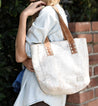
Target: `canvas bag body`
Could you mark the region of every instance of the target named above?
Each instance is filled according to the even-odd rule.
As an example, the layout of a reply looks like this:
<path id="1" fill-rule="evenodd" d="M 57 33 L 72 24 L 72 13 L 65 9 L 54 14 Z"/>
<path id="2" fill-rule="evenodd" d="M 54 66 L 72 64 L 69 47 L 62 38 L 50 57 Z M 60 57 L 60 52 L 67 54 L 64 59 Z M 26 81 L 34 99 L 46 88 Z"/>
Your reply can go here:
<path id="1" fill-rule="evenodd" d="M 68 39 L 63 41 L 51 42 L 51 44 L 48 40 L 45 44 L 33 44 L 31 45 L 31 49 L 32 61 L 36 76 L 40 87 L 43 92 L 47 94 L 53 95 L 57 95 L 72 94 L 77 92 L 81 90 L 86 87 L 89 83 L 90 82 L 89 71 L 89 63 L 87 43 L 85 38 L 77 38 L 73 39 L 72 37 L 70 38 L 68 38 L 69 34 L 67 34 L 66 38 Z M 76 47 L 77 51 L 77 53 L 72 53 L 70 46 L 70 44 L 72 40 L 69 40 L 72 38 Z M 48 54 L 52 51 L 49 51 L 47 53 L 47 49 L 45 46 L 49 45 L 50 44 L 53 54 L 51 55 Z M 68 30 L 66 26 L 65 26 L 66 31 Z M 61 20 L 63 21 L 62 18 Z M 57 10 L 56 12 L 58 12 Z M 70 36 L 72 36 L 71 34 Z M 73 48 L 72 50 L 74 50 Z"/>

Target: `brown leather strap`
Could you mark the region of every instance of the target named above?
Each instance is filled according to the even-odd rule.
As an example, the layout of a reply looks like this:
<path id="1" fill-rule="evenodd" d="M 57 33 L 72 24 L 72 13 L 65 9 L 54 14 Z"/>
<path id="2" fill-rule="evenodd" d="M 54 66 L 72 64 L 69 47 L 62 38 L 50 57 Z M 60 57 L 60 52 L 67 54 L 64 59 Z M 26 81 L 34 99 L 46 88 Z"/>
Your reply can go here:
<path id="1" fill-rule="evenodd" d="M 46 49 L 46 51 L 48 56 L 53 55 L 53 51 L 52 51 L 50 42 L 48 37 L 47 36 L 44 44 Z"/>
<path id="2" fill-rule="evenodd" d="M 68 40 L 71 52 L 73 54 L 77 53 L 76 46 L 73 38 L 71 33 L 64 22 L 60 14 L 59 13 L 58 9 L 54 6 L 52 6 L 54 10 L 55 10 L 58 15 L 60 24 L 63 34 L 65 41 L 67 39 Z M 47 36 L 44 42 L 46 50 L 47 50 L 47 53 L 49 55 L 53 55 L 53 51 L 51 50 L 51 46 L 48 36 Z M 48 48 L 49 49 L 47 49 L 47 48 Z"/>

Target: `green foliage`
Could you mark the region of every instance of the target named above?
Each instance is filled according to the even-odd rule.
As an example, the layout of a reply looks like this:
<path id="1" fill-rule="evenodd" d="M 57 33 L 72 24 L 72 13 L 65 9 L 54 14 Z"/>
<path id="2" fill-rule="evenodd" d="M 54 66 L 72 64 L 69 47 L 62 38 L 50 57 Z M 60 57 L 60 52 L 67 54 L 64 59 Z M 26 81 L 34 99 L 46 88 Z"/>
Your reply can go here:
<path id="1" fill-rule="evenodd" d="M 1 0 L 0 1 L 0 9 L 1 7 Z"/>
<path id="2" fill-rule="evenodd" d="M 74 2 L 71 4 L 66 5 L 65 3 L 65 9 L 67 9 L 69 11 L 71 22 L 75 22 L 79 21 L 83 22 L 81 21 L 97 21 L 98 19 L 98 4 L 97 6 L 98 2 L 97 0 L 71 0 Z"/>
<path id="3" fill-rule="evenodd" d="M 15 39 L 17 32 L 19 17 L 20 12 L 24 9 L 27 4 L 27 3 L 25 0 L 24 2 L 21 0 L 2 0 L 2 1 L 0 0 L 0 21 L 1 19 L 0 24 L 0 106 L 12 106 L 17 96 L 17 94 L 13 92 L 12 84 L 15 79 L 17 75 L 21 70 L 21 64 L 17 64 L 15 61 Z"/>
<path id="4" fill-rule="evenodd" d="M 21 70 L 21 64 L 17 64 L 15 61 L 15 39 L 16 37 L 19 20 L 19 16 L 21 12 L 28 4 L 26 0 L 0 0 L 0 106 L 12 106 L 17 96 L 17 94 L 13 92 L 12 85 L 12 84 L 15 79 L 17 75 Z M 71 17 L 71 21 L 94 21 L 98 19 L 98 11 L 97 0 L 73 0 L 73 3 L 66 6 L 67 5 L 65 5 L 69 12 Z"/>

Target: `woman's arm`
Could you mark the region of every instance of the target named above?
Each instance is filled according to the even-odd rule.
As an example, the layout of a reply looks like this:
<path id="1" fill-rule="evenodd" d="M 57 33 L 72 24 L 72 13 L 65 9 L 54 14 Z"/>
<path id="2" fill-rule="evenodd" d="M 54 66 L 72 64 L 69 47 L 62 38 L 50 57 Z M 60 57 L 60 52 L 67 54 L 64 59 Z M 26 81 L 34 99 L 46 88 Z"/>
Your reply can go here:
<path id="1" fill-rule="evenodd" d="M 26 60 L 28 58 L 25 50 L 25 45 L 26 41 L 25 43 L 26 37 L 26 24 L 28 16 L 30 16 L 34 14 L 43 8 L 43 5 L 45 5 L 45 3 L 41 1 L 37 1 L 39 2 L 32 3 L 25 9 L 24 10 L 21 14 L 20 17 L 18 30 L 16 38 L 15 47 L 16 62 L 22 62 Z"/>
<path id="2" fill-rule="evenodd" d="M 22 62 L 27 59 L 27 56 L 25 50 L 25 46 L 26 32 L 26 27 L 27 15 L 26 17 L 25 13 L 21 13 L 20 17 L 18 30 L 15 44 L 16 50 L 16 61 L 18 62 Z"/>

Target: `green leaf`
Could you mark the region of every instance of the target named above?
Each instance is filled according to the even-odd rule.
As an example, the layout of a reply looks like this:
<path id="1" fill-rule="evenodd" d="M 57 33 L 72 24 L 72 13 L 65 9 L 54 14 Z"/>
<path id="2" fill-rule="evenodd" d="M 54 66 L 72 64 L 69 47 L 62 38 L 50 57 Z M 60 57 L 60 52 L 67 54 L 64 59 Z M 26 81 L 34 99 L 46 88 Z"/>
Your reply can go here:
<path id="1" fill-rule="evenodd" d="M 1 0 L 0 1 L 0 9 L 1 7 Z"/>
<path id="2" fill-rule="evenodd" d="M 5 94 L 1 93 L 0 94 L 0 101 L 1 101 L 7 96 Z"/>
<path id="3" fill-rule="evenodd" d="M 19 1 L 17 0 L 16 1 L 15 6 L 17 7 L 19 5 Z"/>

